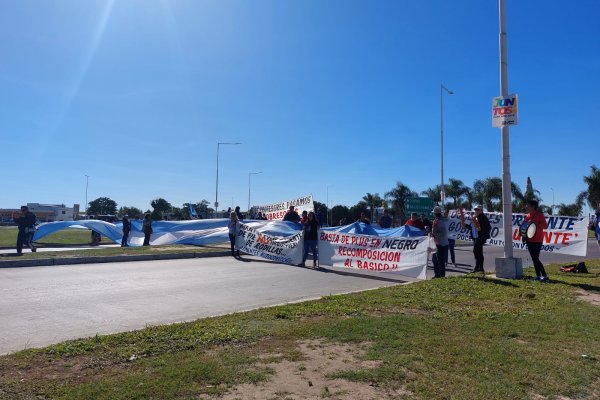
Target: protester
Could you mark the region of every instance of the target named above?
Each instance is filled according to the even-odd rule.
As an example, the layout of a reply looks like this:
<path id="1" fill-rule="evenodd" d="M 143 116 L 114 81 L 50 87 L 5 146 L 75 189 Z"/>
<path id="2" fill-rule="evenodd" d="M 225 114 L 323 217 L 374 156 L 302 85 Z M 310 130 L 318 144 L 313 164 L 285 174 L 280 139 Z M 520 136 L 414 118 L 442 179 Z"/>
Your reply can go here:
<path id="1" fill-rule="evenodd" d="M 144 239 L 143 246 L 149 246 L 150 242 L 151 234 L 153 233 L 151 215 L 150 213 L 146 213 L 144 217 L 142 230 L 143 230 L 144 235 Z"/>
<path id="2" fill-rule="evenodd" d="M 434 261 L 434 278 L 440 278 L 445 277 L 445 272 L 448 255 L 448 225 L 449 227 L 448 219 L 443 216 L 442 209 L 438 206 L 433 208 L 434 220 L 432 225 L 431 234 L 433 237 L 436 245 L 437 255 Z"/>
<path id="3" fill-rule="evenodd" d="M 361 212 L 360 215 L 359 220 L 358 218 L 357 222 L 362 222 L 368 225 L 372 224 L 371 223 L 370 219 L 363 213 L 365 212 Z"/>
<path id="4" fill-rule="evenodd" d="M 283 221 L 286 221 L 298 223 L 300 222 L 300 217 L 296 211 L 294 206 L 290 206 L 289 209 L 284 216 Z"/>
<path id="5" fill-rule="evenodd" d="M 131 223 L 127 215 L 124 215 L 122 219 L 122 224 L 123 236 L 121 242 L 121 247 L 129 247 L 128 243 L 128 239 L 131 228 Z"/>
<path id="6" fill-rule="evenodd" d="M 392 219 L 389 215 L 388 209 L 384 209 L 383 214 L 379 219 L 379 223 L 380 227 L 386 229 L 391 228 L 392 224 Z"/>
<path id="7" fill-rule="evenodd" d="M 36 215 L 29 211 L 28 206 L 21 206 L 21 215 L 16 217 L 13 215 L 14 222 L 18 225 L 18 230 L 16 246 L 17 254 L 21 256 L 23 245 L 24 245 L 30 248 L 32 252 L 36 252 L 37 250 L 33 243 L 33 235 L 35 232 Z"/>
<path id="8" fill-rule="evenodd" d="M 600 246 L 600 208 L 596 211 L 595 218 L 595 235 L 599 246 Z"/>
<path id="9" fill-rule="evenodd" d="M 527 244 L 528 250 L 533 262 L 537 279 L 543 282 L 548 282 L 548 277 L 542 263 L 539 259 L 544 236 L 544 231 L 547 227 L 547 223 L 543 214 L 538 211 L 538 202 L 535 200 L 529 200 L 526 204 L 527 215 L 525 217 L 525 221 L 535 223 L 536 227 L 535 235 L 531 238 L 527 238 Z"/>
<path id="10" fill-rule="evenodd" d="M 243 216 L 243 215 L 240 210 L 240 206 L 236 206 L 235 208 L 235 212 L 237 216 L 238 220 L 240 220 L 240 221 L 244 219 Z"/>
<path id="11" fill-rule="evenodd" d="M 267 219 L 266 215 L 261 212 L 259 212 L 258 215 L 257 219 L 260 220 L 267 220 Z"/>
<path id="12" fill-rule="evenodd" d="M 304 267 L 308 254 L 309 248 L 313 255 L 313 268 L 317 267 L 318 253 L 317 249 L 318 239 L 318 235 L 319 225 L 315 213 L 311 211 L 308 215 L 307 220 L 303 225 L 303 235 L 304 241 L 303 254 L 303 258 L 301 264 L 299 264 L 300 267 Z"/>
<path id="13" fill-rule="evenodd" d="M 449 249 L 450 259 L 453 267 L 456 267 L 455 247 L 455 244 L 456 240 L 450 237 L 448 239 L 449 245 Z M 449 217 L 449 213 L 447 209 L 444 213 L 444 215 L 447 219 Z"/>
<path id="14" fill-rule="evenodd" d="M 426 232 L 431 232 L 432 226 L 432 225 L 431 221 L 427 218 L 425 214 L 421 214 L 420 216 L 420 220 Z"/>
<path id="15" fill-rule="evenodd" d="M 484 258 L 483 247 L 486 241 L 490 238 L 491 226 L 488 218 L 483 212 L 482 206 L 475 206 L 471 224 L 464 224 L 464 227 L 469 230 L 473 244 L 473 252 L 475 259 L 475 266 L 472 273 L 477 273 L 479 272 L 484 273 Z"/>
<path id="16" fill-rule="evenodd" d="M 406 221 L 405 226 L 412 226 L 421 229 L 425 230 L 425 226 L 422 220 L 418 219 L 418 215 L 416 212 L 412 212 L 414 213 L 411 213 L 411 218 Z"/>
<path id="17" fill-rule="evenodd" d="M 234 250 L 236 239 L 237 227 L 239 219 L 237 214 L 235 211 L 230 213 L 230 218 L 228 224 L 228 234 L 230 242 L 231 252 L 232 257 L 241 257 L 238 249 L 236 253 Z"/>
<path id="18" fill-rule="evenodd" d="M 308 211 L 304 210 L 302 213 L 302 214 L 301 218 L 300 223 L 304 225 L 304 224 L 308 219 Z"/>

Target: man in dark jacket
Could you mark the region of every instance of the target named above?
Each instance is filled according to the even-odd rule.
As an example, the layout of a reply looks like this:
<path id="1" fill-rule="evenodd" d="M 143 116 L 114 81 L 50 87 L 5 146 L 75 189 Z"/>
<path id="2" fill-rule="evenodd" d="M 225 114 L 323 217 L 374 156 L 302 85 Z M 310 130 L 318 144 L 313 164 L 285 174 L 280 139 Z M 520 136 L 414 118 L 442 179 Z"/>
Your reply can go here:
<path id="1" fill-rule="evenodd" d="M 131 228 L 131 223 L 129 220 L 127 215 L 124 215 L 122 221 L 122 225 L 123 235 L 121 243 L 121 247 L 129 247 L 128 242 L 128 238 Z"/>
<path id="2" fill-rule="evenodd" d="M 479 272 L 484 273 L 484 260 L 483 247 L 486 241 L 490 238 L 491 228 L 489 220 L 485 214 L 484 214 L 481 206 L 475 206 L 471 224 L 466 224 L 465 226 L 470 232 L 474 244 L 473 251 L 475 259 L 475 269 L 471 272 L 475 273 Z"/>
<path id="3" fill-rule="evenodd" d="M 21 215 L 14 218 L 14 222 L 18 225 L 18 231 L 16 247 L 18 255 L 22 254 L 23 245 L 28 246 L 32 252 L 36 252 L 36 248 L 33 244 L 33 235 L 35 231 L 36 216 L 28 210 L 28 206 L 21 206 Z"/>
<path id="4" fill-rule="evenodd" d="M 288 221 L 292 222 L 299 223 L 301 219 L 299 215 L 295 210 L 295 206 L 290 206 L 288 211 L 287 212 L 284 216 L 283 221 Z"/>

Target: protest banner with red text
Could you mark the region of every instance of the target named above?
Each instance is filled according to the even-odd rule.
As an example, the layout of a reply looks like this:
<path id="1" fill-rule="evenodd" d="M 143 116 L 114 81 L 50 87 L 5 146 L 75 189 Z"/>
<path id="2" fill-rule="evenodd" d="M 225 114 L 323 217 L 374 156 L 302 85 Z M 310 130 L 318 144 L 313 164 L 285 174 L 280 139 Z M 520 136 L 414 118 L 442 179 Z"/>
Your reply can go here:
<path id="1" fill-rule="evenodd" d="M 265 215 L 268 220 L 282 220 L 288 210 L 289 210 L 290 206 L 294 206 L 297 213 L 300 214 L 304 211 L 311 212 L 309 211 L 314 211 L 313 194 L 307 196 L 295 199 L 273 204 L 253 207 L 256 213 L 261 212 Z"/>
<path id="2" fill-rule="evenodd" d="M 589 217 L 545 216 L 548 226 L 544 231 L 544 239 L 542 251 L 579 256 L 587 256 L 587 228 L 589 221 Z M 504 246 L 503 213 L 485 213 L 491 223 L 491 238 L 485 243 L 496 246 Z M 458 240 L 471 241 L 470 233 L 461 224 L 461 216 L 458 210 L 450 210 L 449 215 L 449 237 Z M 524 222 L 525 214 L 512 214 L 512 236 L 514 249 L 527 250 L 527 245 L 522 240 L 519 230 L 520 225 Z M 473 211 L 464 211 L 465 223 L 470 225 Z"/>
<path id="3" fill-rule="evenodd" d="M 302 231 L 290 236 L 274 236 L 261 233 L 256 229 L 242 223 L 239 226 L 236 237 L 236 245 L 239 250 L 249 254 L 257 256 L 280 263 L 287 264 L 298 264 L 301 262 L 303 253 Z"/>
<path id="4" fill-rule="evenodd" d="M 353 269 L 377 272 L 392 272 L 418 279 L 426 279 L 427 254 L 429 237 L 384 237 L 359 235 L 330 231 L 319 231 L 319 261 L 321 265 L 328 265 L 348 269 Z"/>

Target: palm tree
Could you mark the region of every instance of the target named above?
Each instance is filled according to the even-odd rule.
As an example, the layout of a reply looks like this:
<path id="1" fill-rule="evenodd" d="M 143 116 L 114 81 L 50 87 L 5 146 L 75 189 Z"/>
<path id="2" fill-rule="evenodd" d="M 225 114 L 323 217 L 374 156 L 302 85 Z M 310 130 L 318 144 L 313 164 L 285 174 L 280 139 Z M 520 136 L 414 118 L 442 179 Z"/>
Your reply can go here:
<path id="1" fill-rule="evenodd" d="M 369 208 L 371 216 L 370 219 L 373 220 L 374 210 L 377 207 L 381 207 L 383 202 L 383 201 L 378 193 L 373 194 L 369 193 L 367 193 L 362 199 L 367 205 Z"/>
<path id="2" fill-rule="evenodd" d="M 474 194 L 473 199 L 478 202 L 481 201 L 489 212 L 497 209 L 497 202 L 495 205 L 494 200 L 497 200 L 501 205 L 502 193 L 502 180 L 497 177 L 489 177 L 482 180 L 476 180 L 473 185 Z"/>
<path id="3" fill-rule="evenodd" d="M 395 187 L 389 191 L 384 194 L 385 198 L 390 200 L 392 204 L 392 207 L 395 212 L 398 212 L 403 222 L 406 218 L 404 207 L 405 201 L 407 197 L 415 197 L 419 195 L 407 186 L 398 181 Z"/>
<path id="4" fill-rule="evenodd" d="M 446 196 L 452 198 L 454 208 L 457 208 L 460 204 L 462 196 L 467 196 L 470 190 L 461 180 L 450 178 L 449 180 L 449 184 L 446 188 Z"/>
<path id="5" fill-rule="evenodd" d="M 439 204 L 441 201 L 441 192 L 440 185 L 436 185 L 435 187 L 431 188 L 429 188 L 421 192 L 422 193 L 420 194 L 433 199 L 435 203 Z"/>
<path id="6" fill-rule="evenodd" d="M 583 177 L 584 182 L 588 187 L 586 191 L 583 191 L 577 196 L 576 203 L 582 206 L 586 201 L 590 208 L 600 210 L 600 169 L 593 165 L 591 167 L 591 175 Z"/>

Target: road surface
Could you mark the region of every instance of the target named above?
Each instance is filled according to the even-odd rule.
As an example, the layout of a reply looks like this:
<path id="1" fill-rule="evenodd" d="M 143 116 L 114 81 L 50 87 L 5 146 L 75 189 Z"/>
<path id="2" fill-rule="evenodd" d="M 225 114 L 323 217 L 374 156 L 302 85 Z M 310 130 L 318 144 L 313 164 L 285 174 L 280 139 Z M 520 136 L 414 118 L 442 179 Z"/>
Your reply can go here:
<path id="1" fill-rule="evenodd" d="M 399 276 L 390 273 L 366 274 L 349 274 L 345 271 L 319 271 L 272 263 L 245 256 L 242 262 L 229 257 L 193 259 L 15 268 L 0 268 L 0 355 L 30 347 L 38 347 L 70 339 L 140 329 L 146 326 L 193 320 L 200 318 L 273 305 L 316 298 L 326 295 L 365 290 L 408 282 Z M 448 266 L 448 275 L 463 274 L 472 269 L 473 261 L 471 246 L 460 246 L 456 249 L 457 267 Z M 494 257 L 501 256 L 502 248 L 487 246 L 483 249 L 486 257 L 485 266 L 488 271 L 494 271 Z M 579 261 L 578 257 L 543 253 L 543 260 L 556 262 Z M 594 241 L 589 241 L 588 258 L 600 258 L 600 250 Z"/>

